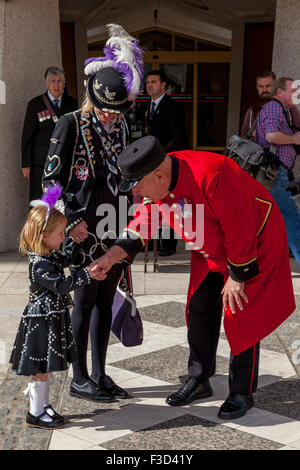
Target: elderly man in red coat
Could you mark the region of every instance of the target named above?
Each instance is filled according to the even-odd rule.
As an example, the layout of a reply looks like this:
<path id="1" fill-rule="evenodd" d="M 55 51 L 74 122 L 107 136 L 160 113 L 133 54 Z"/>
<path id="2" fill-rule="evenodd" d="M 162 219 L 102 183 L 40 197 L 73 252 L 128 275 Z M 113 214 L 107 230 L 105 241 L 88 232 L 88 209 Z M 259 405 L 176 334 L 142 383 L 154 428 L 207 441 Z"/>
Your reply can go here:
<path id="1" fill-rule="evenodd" d="M 122 175 L 120 190 L 127 191 L 132 190 L 133 194 L 149 198 L 156 203 L 145 200 L 137 209 L 135 216 L 109 251 L 95 262 L 94 270 L 108 271 L 113 264 L 127 257 L 131 260 L 157 230 L 163 218 L 167 220 L 170 225 L 191 247 L 191 273 L 187 304 L 188 339 L 190 351 L 188 367 L 188 380 L 179 390 L 168 397 L 166 401 L 170 406 L 179 406 L 213 395 L 209 379 L 215 372 L 216 353 L 223 307 L 224 311 L 224 326 L 231 350 L 229 377 L 229 394 L 219 411 L 219 418 L 229 420 L 243 416 L 254 405 L 253 396 L 258 382 L 259 342 L 277 328 L 295 309 L 295 304 L 288 253 L 285 225 L 279 209 L 268 191 L 234 162 L 225 156 L 206 152 L 190 151 L 181 151 L 166 155 L 155 137 L 148 136 L 134 142 L 120 154 L 118 162 Z"/>

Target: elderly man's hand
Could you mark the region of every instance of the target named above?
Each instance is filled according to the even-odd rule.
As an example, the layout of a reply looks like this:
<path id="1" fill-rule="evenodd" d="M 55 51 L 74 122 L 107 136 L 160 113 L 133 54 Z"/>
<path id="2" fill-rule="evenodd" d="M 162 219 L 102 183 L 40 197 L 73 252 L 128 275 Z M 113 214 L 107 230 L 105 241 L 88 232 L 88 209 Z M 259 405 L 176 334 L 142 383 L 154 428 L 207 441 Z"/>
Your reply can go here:
<path id="1" fill-rule="evenodd" d="M 30 179 L 30 175 L 31 167 L 26 167 L 22 168 L 22 173 L 24 178 L 29 179 Z"/>
<path id="2" fill-rule="evenodd" d="M 70 230 L 69 234 L 72 239 L 75 243 L 80 243 L 85 240 L 88 236 L 87 225 L 85 221 L 82 221 L 81 223 L 76 226 L 71 230 Z"/>
<path id="3" fill-rule="evenodd" d="M 103 271 L 97 271 L 97 272 L 92 270 L 92 265 L 88 265 L 90 266 L 86 266 L 86 270 L 88 271 L 90 278 L 96 280 L 100 281 L 104 280 L 107 276 L 105 272 Z"/>
<path id="4" fill-rule="evenodd" d="M 223 297 L 223 306 L 224 310 L 227 310 L 229 304 L 232 314 L 236 314 L 236 307 L 235 302 L 241 311 L 243 309 L 242 298 L 248 304 L 248 299 L 244 291 L 245 282 L 239 282 L 235 281 L 229 277 L 226 282 L 222 291 Z"/>
<path id="5" fill-rule="evenodd" d="M 113 264 L 110 257 L 108 253 L 104 255 L 95 260 L 90 266 L 91 266 L 91 272 L 97 275 L 97 274 L 106 273 L 110 270 Z"/>

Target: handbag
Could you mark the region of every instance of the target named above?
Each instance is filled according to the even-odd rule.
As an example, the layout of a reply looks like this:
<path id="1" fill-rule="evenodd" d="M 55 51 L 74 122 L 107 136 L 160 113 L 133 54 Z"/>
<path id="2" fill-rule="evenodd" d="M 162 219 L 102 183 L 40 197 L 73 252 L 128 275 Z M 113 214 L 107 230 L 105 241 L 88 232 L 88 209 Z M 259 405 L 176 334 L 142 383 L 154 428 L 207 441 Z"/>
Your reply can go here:
<path id="1" fill-rule="evenodd" d="M 111 329 L 112 331 L 124 346 L 129 347 L 141 345 L 143 341 L 143 324 L 138 310 L 136 307 L 136 302 L 133 296 L 132 287 L 132 279 L 130 266 L 123 266 L 122 275 L 116 290 L 112 307 L 112 320 Z"/>

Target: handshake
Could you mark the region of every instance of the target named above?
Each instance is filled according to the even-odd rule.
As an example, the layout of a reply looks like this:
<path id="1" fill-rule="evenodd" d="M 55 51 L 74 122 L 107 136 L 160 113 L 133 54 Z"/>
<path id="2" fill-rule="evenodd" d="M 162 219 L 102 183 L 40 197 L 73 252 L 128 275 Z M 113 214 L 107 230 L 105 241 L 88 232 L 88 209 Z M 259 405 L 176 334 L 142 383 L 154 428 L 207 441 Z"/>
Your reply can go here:
<path id="1" fill-rule="evenodd" d="M 107 277 L 107 273 L 110 269 L 112 265 L 109 260 L 109 257 L 106 255 L 104 255 L 99 258 L 86 267 L 90 277 L 95 280 L 101 281 L 105 279 Z"/>
<path id="2" fill-rule="evenodd" d="M 295 196 L 299 194 L 300 194 L 300 178 L 295 179 L 292 183 L 287 186 L 286 191 L 289 191 L 291 194 L 291 196 Z"/>

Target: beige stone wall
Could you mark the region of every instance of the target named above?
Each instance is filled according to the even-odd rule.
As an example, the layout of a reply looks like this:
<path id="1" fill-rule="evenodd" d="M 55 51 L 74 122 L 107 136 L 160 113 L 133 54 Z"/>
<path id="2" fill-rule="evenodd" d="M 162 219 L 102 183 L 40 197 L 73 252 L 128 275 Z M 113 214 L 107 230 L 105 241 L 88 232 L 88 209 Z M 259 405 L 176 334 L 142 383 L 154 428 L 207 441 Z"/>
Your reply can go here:
<path id="1" fill-rule="evenodd" d="M 300 34 L 300 0 L 277 0 L 276 16 L 274 37 L 273 56 L 273 61 L 272 68 L 278 77 L 283 76 L 290 76 L 296 79 L 300 80 L 300 61 L 299 56 Z"/>
<path id="2" fill-rule="evenodd" d="M 85 95 L 85 90 L 84 81 L 87 77 L 84 74 L 84 62 L 88 57 L 88 45 L 86 24 L 78 22 L 74 24 L 75 40 L 76 65 L 77 87 L 78 105 L 80 106 L 83 99 Z"/>
<path id="3" fill-rule="evenodd" d="M 56 65 L 61 66 L 61 56 L 59 14 L 58 0 L 12 0 L 8 2 L 0 0 L 0 79 L 6 83 L 6 104 L 0 104 L 0 217 L 0 252 L 17 248 L 19 232 L 26 217 L 28 205 L 28 183 L 21 174 L 21 154 L 20 149 L 22 129 L 27 103 L 33 97 L 44 92 L 44 71 L 48 65 Z"/>
<path id="4" fill-rule="evenodd" d="M 239 132 L 240 113 L 242 85 L 243 71 L 244 45 L 245 25 L 241 23 L 233 25 L 232 36 L 232 42 L 230 72 L 229 95 L 227 130 L 227 140 L 234 134 L 238 134 Z"/>

